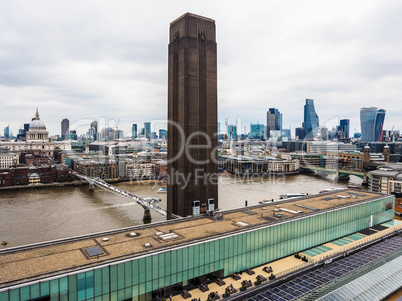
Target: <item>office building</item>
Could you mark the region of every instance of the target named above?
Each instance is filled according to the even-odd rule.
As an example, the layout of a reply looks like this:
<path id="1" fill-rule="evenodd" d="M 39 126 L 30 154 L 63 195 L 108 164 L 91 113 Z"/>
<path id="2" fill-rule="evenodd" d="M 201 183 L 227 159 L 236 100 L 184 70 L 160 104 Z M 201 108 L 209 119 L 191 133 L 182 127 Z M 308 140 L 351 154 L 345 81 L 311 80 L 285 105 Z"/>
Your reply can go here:
<path id="1" fill-rule="evenodd" d="M 65 137 L 66 140 L 77 140 L 78 138 L 76 130 L 70 130 L 66 136 Z"/>
<path id="2" fill-rule="evenodd" d="M 93 121 L 90 125 L 91 133 L 93 136 L 92 136 L 94 141 L 98 140 L 98 125 L 97 121 Z"/>
<path id="3" fill-rule="evenodd" d="M 19 156 L 15 153 L 9 152 L 8 148 L 0 148 L 0 170 L 7 169 L 11 168 L 10 167 L 19 163 Z"/>
<path id="4" fill-rule="evenodd" d="M 124 136 L 124 132 L 122 130 L 118 130 L 118 128 L 115 132 L 115 138 L 116 140 L 120 140 L 125 138 Z"/>
<path id="5" fill-rule="evenodd" d="M 163 139 L 163 138 L 167 139 L 167 130 L 163 129 L 160 129 L 159 132 L 159 139 Z"/>
<path id="6" fill-rule="evenodd" d="M 26 134 L 29 129 L 29 125 L 31 124 L 27 123 L 29 124 L 24 124 L 24 128 L 19 130 L 19 134 L 17 136 L 17 140 L 21 140 L 20 141 L 26 140 Z"/>
<path id="7" fill-rule="evenodd" d="M 341 137 L 339 137 L 343 139 L 347 139 L 349 138 L 350 120 L 348 119 L 341 119 L 340 122 L 340 127 Z"/>
<path id="8" fill-rule="evenodd" d="M 282 131 L 276 130 L 270 130 L 270 139 L 269 137 L 270 144 L 275 145 L 273 146 L 277 145 L 277 143 L 282 141 L 281 136 L 282 138 Z"/>
<path id="9" fill-rule="evenodd" d="M 144 134 L 145 138 L 150 139 L 151 137 L 151 122 L 145 122 L 144 125 Z"/>
<path id="10" fill-rule="evenodd" d="M 383 135 L 382 135 L 385 116 L 386 111 L 383 109 L 379 109 L 375 107 L 364 107 L 360 109 L 361 132 L 361 141 L 368 142 L 383 141 Z"/>
<path id="11" fill-rule="evenodd" d="M 155 164 L 149 163 L 127 163 L 126 166 L 126 174 L 125 176 L 130 179 L 140 180 L 149 179 L 154 179 L 155 177 Z"/>
<path id="12" fill-rule="evenodd" d="M 304 118 L 303 127 L 305 131 L 305 138 L 310 139 L 314 138 L 317 136 L 319 127 L 319 119 L 314 106 L 314 100 L 312 99 L 306 99 L 306 103 L 304 107 Z"/>
<path id="13" fill-rule="evenodd" d="M 400 164 L 391 163 L 380 167 L 375 170 L 369 172 L 370 176 L 368 180 L 369 191 L 382 193 L 387 194 L 396 194 L 400 196 L 402 195 L 402 165 Z M 401 209 L 398 211 L 402 211 L 402 207 Z"/>
<path id="14" fill-rule="evenodd" d="M 264 135 L 264 125 L 262 124 L 258 124 L 258 123 L 256 124 L 250 124 L 250 136 L 249 134 L 250 139 L 264 140 L 265 136 Z"/>
<path id="15" fill-rule="evenodd" d="M 266 135 L 268 140 L 270 137 L 270 132 L 271 130 L 280 131 L 282 130 L 282 115 L 277 108 L 270 108 L 267 112 L 267 126 Z"/>
<path id="16" fill-rule="evenodd" d="M 295 129 L 295 134 L 296 140 L 304 140 L 305 136 L 305 129 L 303 127 L 299 127 Z"/>
<path id="17" fill-rule="evenodd" d="M 5 141 L 9 141 L 10 139 L 10 127 L 8 126 L 7 125 L 4 129 L 4 139 Z"/>
<path id="18" fill-rule="evenodd" d="M 324 152 L 338 153 L 349 152 L 354 156 L 358 157 L 357 153 L 356 155 L 357 149 L 355 144 L 327 141 L 309 141 L 308 143 L 307 152 L 310 153 L 320 154 Z"/>
<path id="19" fill-rule="evenodd" d="M 64 140 L 65 140 L 67 136 L 69 133 L 69 120 L 65 118 L 61 122 L 61 139 Z"/>
<path id="20" fill-rule="evenodd" d="M 291 138 L 291 130 L 289 129 L 282 129 L 281 134 L 282 137 L 286 137 L 289 141 Z"/>
<path id="21" fill-rule="evenodd" d="M 319 129 L 319 133 L 322 141 L 323 139 L 324 141 L 328 140 L 329 134 L 328 128 L 324 127 L 320 127 Z"/>
<path id="22" fill-rule="evenodd" d="M 167 207 L 168 219 L 173 214 L 181 216 L 198 215 L 218 208 L 218 183 L 209 179 L 217 175 L 217 110 L 217 47 L 215 33 L 215 20 L 189 13 L 188 12 L 171 23 L 170 27 L 168 67 L 168 169 L 171 179 L 168 184 Z M 172 177 L 175 173 L 190 179 L 187 185 L 182 181 L 176 180 Z"/>
<path id="23" fill-rule="evenodd" d="M 237 127 L 234 125 L 228 125 L 228 139 L 231 140 L 237 140 L 238 136 L 237 135 Z"/>
<path id="24" fill-rule="evenodd" d="M 112 160 L 108 161 L 100 161 L 84 159 L 74 159 L 74 171 L 82 175 L 93 178 L 98 177 L 102 179 L 118 179 L 118 167 L 117 162 Z"/>
<path id="25" fill-rule="evenodd" d="M 115 129 L 110 127 L 106 127 L 108 128 L 103 128 L 99 133 L 99 140 L 106 141 L 114 141 L 116 136 L 115 135 Z"/>
<path id="26" fill-rule="evenodd" d="M 137 124 L 132 124 L 132 138 L 134 141 L 137 137 Z"/>

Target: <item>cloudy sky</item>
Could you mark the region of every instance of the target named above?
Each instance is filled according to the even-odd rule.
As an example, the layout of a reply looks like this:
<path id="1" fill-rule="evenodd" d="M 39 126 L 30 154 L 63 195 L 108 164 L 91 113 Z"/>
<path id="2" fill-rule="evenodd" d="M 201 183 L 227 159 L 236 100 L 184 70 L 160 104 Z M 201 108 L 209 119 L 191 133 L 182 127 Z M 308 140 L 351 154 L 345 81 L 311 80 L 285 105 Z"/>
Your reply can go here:
<path id="1" fill-rule="evenodd" d="M 303 108 L 306 98 L 313 98 L 321 124 L 330 128 L 343 118 L 351 119 L 351 132 L 360 131 L 359 109 L 364 106 L 377 106 L 387 110 L 384 129 L 402 129 L 402 1 L 308 1 L 206 1 L 84 1 L 0 0 L 0 131 L 9 123 L 14 134 L 35 115 L 36 106 L 51 135 L 60 134 L 60 121 L 68 117 L 72 128 L 85 133 L 91 120 L 100 120 L 102 124 L 116 126 L 129 133 L 132 123 L 138 123 L 140 128 L 144 121 L 167 119 L 167 48 L 170 22 L 188 11 L 216 20 L 218 51 L 218 95 L 219 119 L 223 129 L 226 117 L 231 125 L 240 117 L 243 125 L 266 122 L 266 111 L 271 107 L 277 107 L 283 114 L 283 127 L 293 130 L 303 122 Z"/>

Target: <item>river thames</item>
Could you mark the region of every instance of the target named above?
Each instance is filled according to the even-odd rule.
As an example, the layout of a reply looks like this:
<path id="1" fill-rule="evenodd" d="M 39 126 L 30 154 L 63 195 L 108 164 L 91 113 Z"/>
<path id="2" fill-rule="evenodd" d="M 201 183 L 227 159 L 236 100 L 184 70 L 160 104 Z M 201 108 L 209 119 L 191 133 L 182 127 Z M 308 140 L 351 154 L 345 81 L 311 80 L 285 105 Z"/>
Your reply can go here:
<path id="1" fill-rule="evenodd" d="M 55 187 L 0 191 L 0 240 L 8 243 L 6 247 L 11 247 L 63 238 L 127 227 L 142 224 L 143 210 L 141 206 L 131 200 L 98 188 L 92 192 L 88 190 L 88 185 L 77 186 Z M 292 193 L 302 193 L 315 194 L 324 189 L 332 187 L 341 187 L 346 188 L 348 183 L 359 184 L 360 180 L 352 177 L 350 182 L 332 182 L 317 176 L 302 175 L 282 176 L 246 179 L 239 179 L 227 174 L 221 174 L 219 178 L 219 209 L 224 210 L 238 208 L 244 206 L 247 199 L 248 206 L 256 205 L 263 199 L 278 199 L 281 194 Z M 141 196 L 152 196 L 162 199 L 161 207 L 166 208 L 166 193 L 157 193 L 158 189 L 166 186 L 162 183 L 150 182 L 133 182 L 114 183 L 113 185 Z M 162 221 L 166 218 L 152 211 L 152 222 Z"/>

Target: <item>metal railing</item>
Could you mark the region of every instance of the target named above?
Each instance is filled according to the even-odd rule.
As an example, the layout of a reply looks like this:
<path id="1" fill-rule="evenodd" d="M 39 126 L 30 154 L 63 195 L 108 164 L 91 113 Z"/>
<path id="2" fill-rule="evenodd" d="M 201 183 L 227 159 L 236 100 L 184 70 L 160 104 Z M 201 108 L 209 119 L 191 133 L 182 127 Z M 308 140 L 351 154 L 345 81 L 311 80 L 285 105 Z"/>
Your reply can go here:
<path id="1" fill-rule="evenodd" d="M 97 186 L 108 191 L 119 195 L 133 200 L 143 207 L 145 209 L 150 209 L 158 213 L 163 216 L 167 216 L 167 211 L 159 206 L 153 203 L 154 198 L 149 198 L 141 197 L 125 190 L 116 187 L 99 178 L 99 177 L 94 178 L 88 177 L 78 174 L 76 174 L 77 177 L 85 180 L 89 183 Z M 173 218 L 177 218 L 179 217 L 173 214 L 172 215 Z"/>

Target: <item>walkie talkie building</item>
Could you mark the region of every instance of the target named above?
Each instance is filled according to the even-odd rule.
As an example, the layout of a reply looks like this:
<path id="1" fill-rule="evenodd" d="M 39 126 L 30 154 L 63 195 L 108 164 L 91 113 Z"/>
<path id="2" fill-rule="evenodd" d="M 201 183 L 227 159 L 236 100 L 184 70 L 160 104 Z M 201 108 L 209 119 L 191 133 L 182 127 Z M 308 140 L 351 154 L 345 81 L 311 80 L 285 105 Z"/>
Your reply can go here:
<path id="1" fill-rule="evenodd" d="M 371 142 L 382 141 L 382 136 L 383 127 L 385 116 L 386 111 L 383 109 L 379 109 L 375 107 L 364 107 L 360 109 L 361 131 L 361 141 Z"/>

